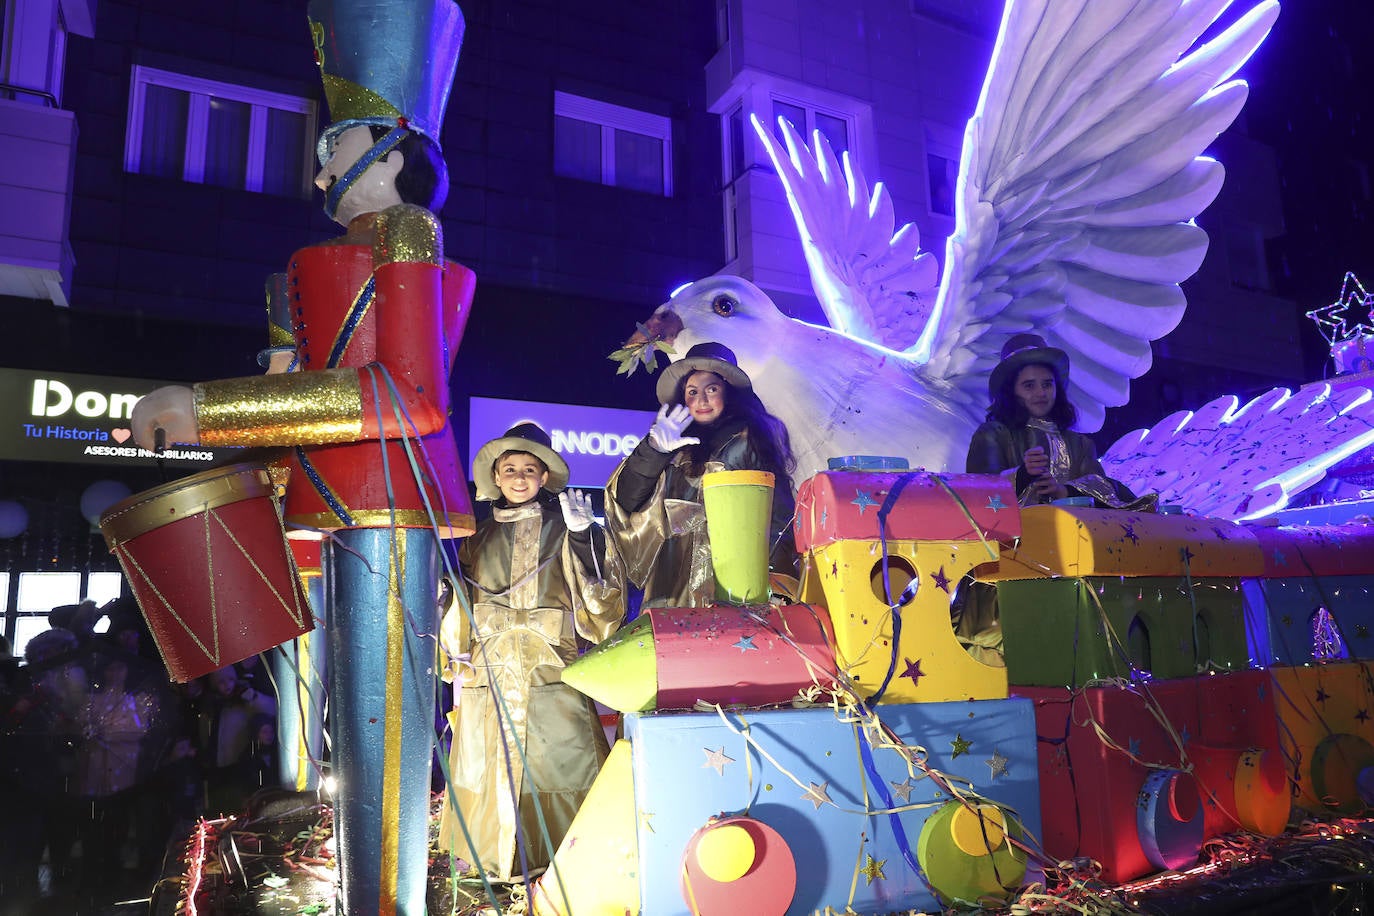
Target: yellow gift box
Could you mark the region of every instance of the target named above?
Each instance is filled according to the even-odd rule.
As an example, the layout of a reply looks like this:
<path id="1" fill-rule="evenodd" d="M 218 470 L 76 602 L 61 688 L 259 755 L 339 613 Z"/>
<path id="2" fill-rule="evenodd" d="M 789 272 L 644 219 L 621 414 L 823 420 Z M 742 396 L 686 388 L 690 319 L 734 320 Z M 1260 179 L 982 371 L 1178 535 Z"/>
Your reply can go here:
<path id="1" fill-rule="evenodd" d="M 837 666 L 854 682 L 862 696 L 873 697 L 887 679 L 880 703 L 902 703 L 1004 698 L 1008 695 L 1006 667 L 979 662 L 956 636 L 951 623 L 951 602 L 960 582 L 973 567 L 996 559 L 999 548 L 996 542 L 891 540 L 887 542 L 887 585 L 884 581 L 882 541 L 874 540 L 840 540 L 810 551 L 803 583 L 803 601 L 827 605 L 835 633 Z M 889 587 L 896 613 L 888 604 Z"/>
<path id="2" fill-rule="evenodd" d="M 1045 506 L 1030 506 L 1021 511 L 1022 537 L 1015 548 L 1005 550 L 996 568 L 980 570 L 980 579 L 987 581 L 1062 576 L 1116 575 L 1129 576 L 1259 577 L 1265 572 L 1260 543 L 1249 530 L 1225 520 L 1081 507 Z"/>

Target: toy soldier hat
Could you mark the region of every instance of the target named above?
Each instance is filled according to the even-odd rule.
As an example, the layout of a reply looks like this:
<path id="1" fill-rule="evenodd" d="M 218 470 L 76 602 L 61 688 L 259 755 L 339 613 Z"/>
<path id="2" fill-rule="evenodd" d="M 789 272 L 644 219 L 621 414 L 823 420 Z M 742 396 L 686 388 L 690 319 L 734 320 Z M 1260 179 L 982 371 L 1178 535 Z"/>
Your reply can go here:
<path id="1" fill-rule="evenodd" d="M 358 125 L 404 126 L 438 141 L 464 35 L 465 21 L 455 0 L 310 0 L 307 12 L 332 124 L 322 131 L 316 152 L 322 165 L 327 160 L 335 136 Z"/>
<path id="2" fill-rule="evenodd" d="M 1068 354 L 1060 349 L 1047 346 L 1043 338 L 1036 334 L 1022 333 L 1011 336 L 1001 350 L 1001 362 L 993 369 L 989 379 L 989 394 L 994 398 L 1007 378 L 1014 378 L 1025 365 L 1036 364 L 1052 366 L 1062 384 L 1067 384 L 1070 364 Z"/>
<path id="3" fill-rule="evenodd" d="M 739 368 L 737 358 L 731 349 L 717 342 L 702 342 L 690 348 L 684 358 L 673 363 L 664 370 L 656 386 L 656 395 L 661 404 L 671 404 L 680 380 L 696 371 L 708 371 L 718 375 L 734 388 L 744 390 L 752 390 L 752 384 L 746 373 Z"/>
<path id="4" fill-rule="evenodd" d="M 552 447 L 549 434 L 535 423 L 526 421 L 511 427 L 504 436 L 493 440 L 482 446 L 474 459 L 472 477 L 476 486 L 478 500 L 493 501 L 499 498 L 501 494 L 495 483 L 493 474 L 495 462 L 506 452 L 515 451 L 530 453 L 543 462 L 548 471 L 548 479 L 543 488 L 553 493 L 561 492 L 568 484 L 569 470 L 566 462 Z"/>

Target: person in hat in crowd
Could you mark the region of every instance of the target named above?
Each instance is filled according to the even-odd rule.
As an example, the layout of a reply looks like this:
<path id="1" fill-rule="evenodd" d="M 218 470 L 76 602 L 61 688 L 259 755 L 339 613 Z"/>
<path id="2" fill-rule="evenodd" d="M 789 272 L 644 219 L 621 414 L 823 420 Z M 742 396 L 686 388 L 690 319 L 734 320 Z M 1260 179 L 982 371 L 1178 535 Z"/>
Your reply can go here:
<path id="1" fill-rule="evenodd" d="M 330 714 L 342 911 L 422 913 L 428 870 L 428 807 L 435 698 L 433 676 L 444 540 L 474 532 L 470 500 L 450 423 L 450 376 L 475 292 L 475 272 L 446 258 L 439 216 L 450 183 L 439 140 L 464 34 L 464 17 L 454 0 L 384 3 L 350 0 L 311 0 L 307 5 L 308 47 L 319 67 L 331 123 L 321 132 L 316 149 L 325 212 L 345 230 L 341 237 L 297 250 L 287 266 L 292 341 L 300 370 L 156 389 L 136 404 L 130 426 L 137 444 L 154 450 L 160 442 L 294 448 L 282 514 L 288 528 L 329 532 L 329 626 Z"/>
<path id="2" fill-rule="evenodd" d="M 730 348 L 713 341 L 692 346 L 683 358 L 663 370 L 655 389 L 661 407 L 648 434 L 614 472 L 607 486 L 607 525 L 629 580 L 644 590 L 643 608 L 705 606 L 715 602 L 714 575 L 701 491 L 702 475 L 715 470 L 761 470 L 774 474 L 773 509 L 769 525 L 770 567 L 776 575 L 796 577 L 797 557 L 792 531 L 794 504 L 790 474 L 796 469 L 786 426 L 766 409 Z"/>
<path id="3" fill-rule="evenodd" d="M 1089 497 L 1099 506 L 1153 512 L 1157 501 L 1156 493 L 1138 497 L 1123 484 L 1106 476 L 1091 438 L 1072 429 L 1078 415 L 1068 396 L 1069 358 L 1063 350 L 1048 346 L 1040 335 L 1025 333 L 1012 336 L 1002 348 L 1001 359 L 989 378 L 990 404 L 985 422 L 975 431 L 969 446 L 966 468 L 969 473 L 1014 473 L 1017 496 L 1022 506 L 1048 502 L 1073 496 Z"/>
<path id="4" fill-rule="evenodd" d="M 449 769 L 450 787 L 440 824 L 439 843 L 469 864 L 502 881 L 535 874 L 549 863 L 609 751 L 594 703 L 561 681 L 561 671 L 587 645 L 601 642 L 618 628 L 626 612 L 616 558 L 595 520 L 590 498 L 579 491 L 567 491 L 568 467 L 543 428 L 524 422 L 480 448 L 472 465 L 478 500 L 493 502 L 493 512 L 461 546 L 459 561 L 467 607 L 458 602 L 445 614 L 441 639 L 457 694 Z"/>

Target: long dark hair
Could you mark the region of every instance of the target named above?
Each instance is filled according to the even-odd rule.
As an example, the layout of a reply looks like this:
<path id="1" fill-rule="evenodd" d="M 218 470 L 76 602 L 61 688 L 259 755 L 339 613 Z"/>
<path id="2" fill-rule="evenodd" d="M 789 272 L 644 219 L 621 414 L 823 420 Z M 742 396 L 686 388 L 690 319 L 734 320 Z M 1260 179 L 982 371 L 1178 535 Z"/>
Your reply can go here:
<path id="1" fill-rule="evenodd" d="M 761 465 L 780 478 L 774 488 L 781 489 L 784 482 L 790 489 L 790 477 L 797 467 L 785 423 L 770 413 L 753 390 L 733 387 L 722 380 L 725 403 L 720 417 L 708 427 L 694 421 L 684 430 L 684 435 L 698 438 L 701 442 L 686 449 L 690 459 L 692 476 L 700 476 L 718 443 L 717 438 L 722 429 L 742 426 L 747 430 L 749 445 Z M 688 373 L 675 386 L 673 403 L 683 404 L 685 386 L 692 373 Z"/>
<path id="2" fill-rule="evenodd" d="M 993 394 L 985 419 L 999 421 L 1012 430 L 1024 426 L 1031 417 L 1015 395 L 1015 385 L 1022 369 L 1030 365 L 1041 366 L 1049 370 L 1053 376 L 1056 388 L 1056 398 L 1048 416 L 1061 430 L 1071 429 L 1076 422 L 1078 413 L 1068 398 L 1065 379 L 1061 377 L 1055 366 L 1048 362 L 1029 362 L 1013 373 L 1008 373 L 1001 386 Z"/>

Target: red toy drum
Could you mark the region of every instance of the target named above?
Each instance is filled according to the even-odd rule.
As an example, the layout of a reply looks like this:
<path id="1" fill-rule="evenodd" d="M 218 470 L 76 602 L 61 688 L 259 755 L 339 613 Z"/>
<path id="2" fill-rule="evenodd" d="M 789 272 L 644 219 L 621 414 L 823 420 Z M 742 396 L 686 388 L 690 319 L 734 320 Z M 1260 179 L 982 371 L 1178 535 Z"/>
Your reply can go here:
<path id="1" fill-rule="evenodd" d="M 185 682 L 285 642 L 313 629 L 313 621 L 287 541 L 268 471 L 262 466 L 243 464 L 206 471 L 136 494 L 107 509 L 98 522 L 108 546 L 118 559 L 173 680 Z"/>

